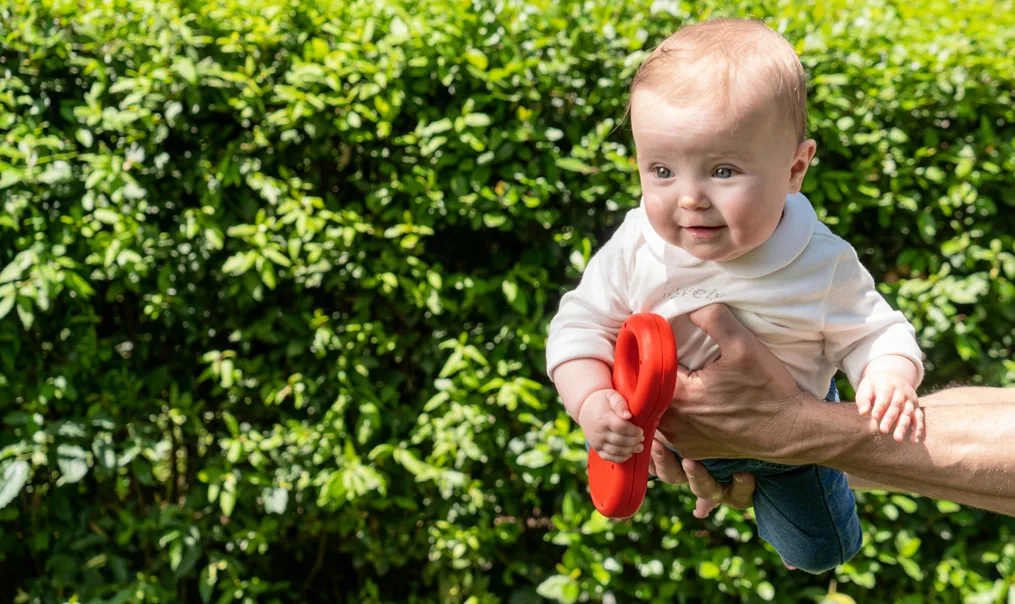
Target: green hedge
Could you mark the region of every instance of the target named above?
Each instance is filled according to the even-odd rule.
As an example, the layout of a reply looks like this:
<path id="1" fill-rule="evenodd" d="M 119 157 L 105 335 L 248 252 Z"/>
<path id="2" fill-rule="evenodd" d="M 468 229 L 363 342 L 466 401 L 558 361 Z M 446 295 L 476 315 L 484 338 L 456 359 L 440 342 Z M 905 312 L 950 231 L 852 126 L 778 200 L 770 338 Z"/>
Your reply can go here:
<path id="1" fill-rule="evenodd" d="M 637 518 L 614 525 L 594 515 L 585 487 L 583 439 L 543 375 L 546 328 L 562 293 L 573 287 L 590 255 L 636 202 L 638 188 L 629 128 L 621 122 L 629 80 L 646 51 L 683 22 L 713 15 L 762 16 L 797 45 L 810 76 L 811 128 L 820 152 L 804 187 L 828 226 L 853 242 L 890 297 L 917 325 L 933 386 L 957 380 L 996 385 L 1013 383 L 1015 127 L 1015 8 L 1012 1 L 849 3 L 835 0 L 808 14 L 789 0 L 730 3 L 504 0 L 493 2 L 258 1 L 8 0 L 0 5 L 0 472 L 0 601 L 167 601 L 529 602 L 541 595 L 565 601 L 795 601 L 829 595 L 830 601 L 1004 602 L 1015 575 L 1015 521 L 944 502 L 868 493 L 859 495 L 866 545 L 856 560 L 823 577 L 788 571 L 757 536 L 750 515 L 727 509 L 699 522 L 688 491 L 656 484 Z"/>

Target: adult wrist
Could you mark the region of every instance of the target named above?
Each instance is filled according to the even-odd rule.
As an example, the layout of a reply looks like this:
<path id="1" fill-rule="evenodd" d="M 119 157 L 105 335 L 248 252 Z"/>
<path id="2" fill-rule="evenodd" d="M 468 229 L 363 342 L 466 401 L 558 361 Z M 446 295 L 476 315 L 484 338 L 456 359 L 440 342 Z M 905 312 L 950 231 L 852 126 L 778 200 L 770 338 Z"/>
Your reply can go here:
<path id="1" fill-rule="evenodd" d="M 785 404 L 790 411 L 782 423 L 781 442 L 771 443 L 771 454 L 763 458 L 771 462 L 791 465 L 820 464 L 834 454 L 827 437 L 827 431 L 831 424 L 828 413 L 835 410 L 831 407 L 840 403 L 831 403 L 817 398 L 807 392 L 801 391 L 791 397 Z"/>

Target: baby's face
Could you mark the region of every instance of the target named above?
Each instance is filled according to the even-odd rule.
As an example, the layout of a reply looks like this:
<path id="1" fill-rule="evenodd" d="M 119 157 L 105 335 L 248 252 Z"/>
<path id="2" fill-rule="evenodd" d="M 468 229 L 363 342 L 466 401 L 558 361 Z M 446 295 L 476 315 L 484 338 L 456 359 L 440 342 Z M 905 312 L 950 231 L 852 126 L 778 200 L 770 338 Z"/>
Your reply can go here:
<path id="1" fill-rule="evenodd" d="M 632 98 L 631 118 L 646 212 L 653 229 L 666 241 L 703 260 L 726 261 L 739 257 L 763 243 L 774 231 L 780 220 L 787 194 L 798 192 L 807 166 L 814 152 L 814 141 L 806 141 L 797 146 L 793 137 L 780 131 L 785 128 L 773 108 L 759 104 L 738 121 L 724 117 L 723 112 L 706 104 L 695 106 L 676 106 L 651 89 L 639 87 Z"/>

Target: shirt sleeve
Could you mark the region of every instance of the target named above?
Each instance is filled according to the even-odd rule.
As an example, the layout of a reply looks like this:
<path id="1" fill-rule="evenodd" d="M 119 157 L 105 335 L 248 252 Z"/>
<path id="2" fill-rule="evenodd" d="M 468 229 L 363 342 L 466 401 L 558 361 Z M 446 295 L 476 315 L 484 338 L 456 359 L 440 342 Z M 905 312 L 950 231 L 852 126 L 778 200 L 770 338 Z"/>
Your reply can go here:
<path id="1" fill-rule="evenodd" d="M 578 358 L 592 358 L 602 360 L 612 367 L 616 340 L 623 323 L 632 313 L 627 291 L 633 265 L 633 254 L 639 231 L 638 220 L 634 211 L 629 211 L 621 225 L 602 247 L 591 258 L 576 288 L 564 294 L 561 298 L 557 313 L 551 321 L 546 346 L 547 376 L 553 382 L 553 371 L 564 362 Z"/>
<path id="2" fill-rule="evenodd" d="M 889 355 L 898 355 L 910 359 L 918 369 L 918 384 L 924 377 L 923 356 L 915 338 L 915 330 L 902 313 L 892 308 L 877 291 L 872 277 L 860 262 L 854 250 L 850 247 L 839 256 L 825 302 L 823 331 L 825 356 L 836 366 L 843 370 L 854 388 L 858 386 L 867 364 L 876 358 Z"/>

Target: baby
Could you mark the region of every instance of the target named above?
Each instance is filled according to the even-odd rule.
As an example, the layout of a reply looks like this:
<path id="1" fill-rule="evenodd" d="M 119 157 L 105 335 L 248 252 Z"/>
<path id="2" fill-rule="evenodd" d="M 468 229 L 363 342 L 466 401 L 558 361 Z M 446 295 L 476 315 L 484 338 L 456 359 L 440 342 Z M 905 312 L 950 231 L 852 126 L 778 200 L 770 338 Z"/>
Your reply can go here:
<path id="1" fill-rule="evenodd" d="M 602 459 L 620 464 L 647 446 L 621 395 L 612 389 L 611 370 L 616 337 L 624 320 L 634 312 L 651 312 L 665 317 L 673 327 L 680 365 L 694 371 L 719 357 L 716 344 L 686 318 L 687 313 L 711 303 L 722 302 L 783 361 L 801 388 L 830 401 L 838 401 L 833 375 L 841 368 L 855 389 L 859 414 L 871 413 L 881 431 L 901 442 L 911 428 L 911 440 L 918 443 L 924 431 L 916 390 L 923 377 L 922 355 L 912 326 L 879 295 L 852 247 L 823 225 L 800 189 L 817 144 L 807 137 L 805 72 L 791 44 L 760 21 L 719 19 L 687 26 L 670 36 L 646 60 L 633 79 L 629 109 L 642 189 L 641 207 L 629 210 L 615 233 L 591 259 L 577 288 L 562 297 L 558 313 L 552 320 L 546 348 L 547 371 L 567 409 Z M 755 460 L 702 460 L 717 481 L 728 482 L 734 472 L 752 472 L 756 478 L 754 505 L 760 536 L 774 546 L 786 564 L 817 574 L 849 560 L 859 550 L 862 536 L 852 493 L 842 472 L 818 466 L 787 466 Z"/>

